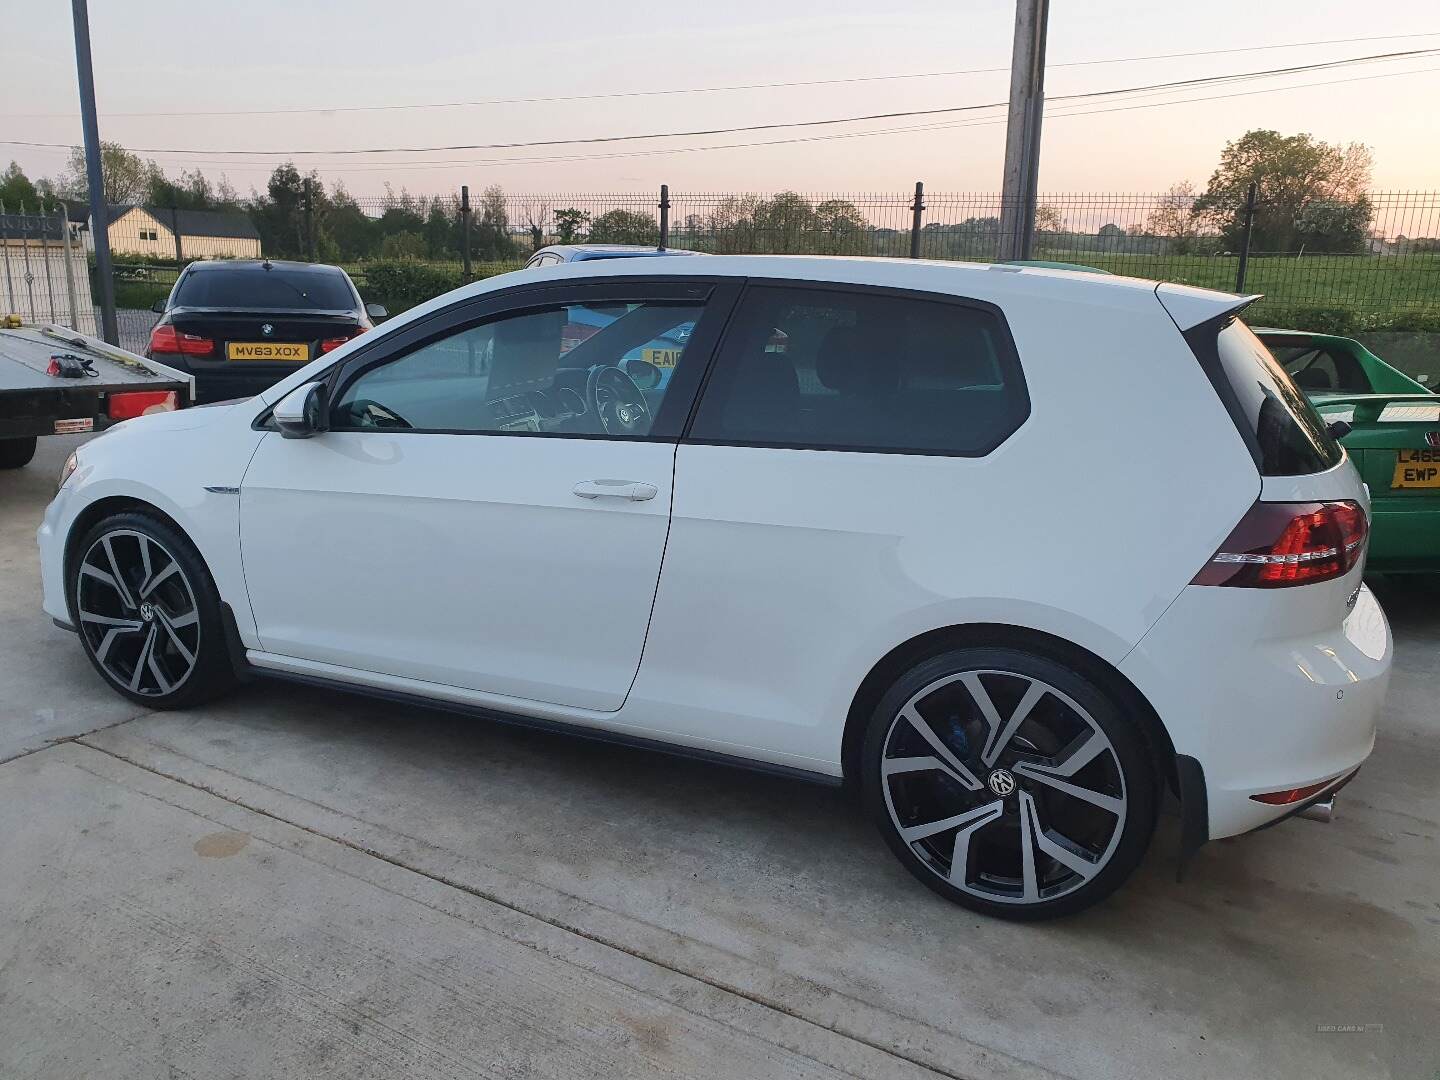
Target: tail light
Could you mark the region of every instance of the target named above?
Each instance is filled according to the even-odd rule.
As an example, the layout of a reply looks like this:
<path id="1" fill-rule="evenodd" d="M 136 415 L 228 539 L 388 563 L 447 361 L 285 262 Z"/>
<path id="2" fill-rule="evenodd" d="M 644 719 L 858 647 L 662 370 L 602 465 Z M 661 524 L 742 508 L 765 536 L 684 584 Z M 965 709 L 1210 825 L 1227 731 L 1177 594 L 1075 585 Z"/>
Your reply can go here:
<path id="1" fill-rule="evenodd" d="M 210 355 L 214 350 L 214 340 L 180 331 L 172 325 L 164 324 L 152 328 L 149 346 L 149 353 L 174 354 L 198 356 Z"/>
<path id="2" fill-rule="evenodd" d="M 107 406 L 107 414 L 111 420 L 118 421 L 153 413 L 173 411 L 178 408 L 178 392 L 173 391 L 137 391 L 114 393 L 109 396 Z"/>
<path id="3" fill-rule="evenodd" d="M 1195 577 L 1191 584 L 1259 588 L 1275 588 L 1319 582 L 1341 577 L 1362 561 L 1368 536 L 1368 522 L 1363 509 L 1353 501 L 1315 503 L 1255 503 L 1212 558 Z"/>
<path id="4" fill-rule="evenodd" d="M 320 350 L 321 354 L 327 353 L 343 345 L 354 337 L 358 336 L 366 331 L 367 327 L 361 327 L 346 336 L 325 339 L 320 342 Z"/>

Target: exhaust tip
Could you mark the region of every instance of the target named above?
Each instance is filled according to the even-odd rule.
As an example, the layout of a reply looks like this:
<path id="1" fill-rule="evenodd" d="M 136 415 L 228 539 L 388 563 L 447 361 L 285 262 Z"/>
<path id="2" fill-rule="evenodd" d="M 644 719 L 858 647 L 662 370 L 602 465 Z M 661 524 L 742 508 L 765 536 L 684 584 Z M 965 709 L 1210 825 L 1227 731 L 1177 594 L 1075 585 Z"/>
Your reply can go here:
<path id="1" fill-rule="evenodd" d="M 1299 812 L 1297 816 L 1306 819 L 1326 823 L 1333 821 L 1335 806 L 1335 795 L 1331 796 L 1325 799 L 1315 802 Z"/>

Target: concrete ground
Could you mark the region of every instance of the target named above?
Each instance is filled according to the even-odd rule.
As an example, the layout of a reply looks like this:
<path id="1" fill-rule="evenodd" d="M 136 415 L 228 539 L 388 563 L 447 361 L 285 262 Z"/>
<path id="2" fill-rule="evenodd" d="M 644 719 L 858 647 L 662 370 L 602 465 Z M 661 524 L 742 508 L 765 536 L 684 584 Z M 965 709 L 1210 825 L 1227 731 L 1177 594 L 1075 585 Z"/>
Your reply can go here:
<path id="1" fill-rule="evenodd" d="M 0 998 L 0 1075 L 8 1077 L 942 1077 L 987 1078 L 1435 1077 L 1440 1069 L 1440 593 L 1391 589 L 1382 594 L 1398 637 L 1398 663 L 1375 757 L 1343 795 L 1334 824 L 1298 822 L 1202 849 L 1182 886 L 1174 883 L 1175 821 L 1167 818 L 1138 877 L 1102 906 L 1070 921 L 1023 927 L 974 916 L 939 899 L 904 874 L 868 823 L 835 791 L 317 690 L 261 681 L 208 708 L 182 713 L 143 713 L 103 688 L 73 639 L 41 615 L 33 533 L 69 440 L 49 440 L 30 469 L 0 475 Z"/>

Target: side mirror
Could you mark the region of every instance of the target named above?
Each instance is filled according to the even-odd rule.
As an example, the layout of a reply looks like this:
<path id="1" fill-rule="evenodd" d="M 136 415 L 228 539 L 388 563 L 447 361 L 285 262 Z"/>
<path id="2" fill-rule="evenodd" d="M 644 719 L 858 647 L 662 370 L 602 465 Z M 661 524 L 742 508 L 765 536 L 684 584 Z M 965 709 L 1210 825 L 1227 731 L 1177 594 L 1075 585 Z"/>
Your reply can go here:
<path id="1" fill-rule="evenodd" d="M 158 314 L 163 314 L 166 309 L 166 301 L 163 299 L 157 299 L 152 304 L 150 308 L 151 311 Z"/>
<path id="2" fill-rule="evenodd" d="M 311 382 L 298 387 L 285 396 L 273 409 L 272 416 L 283 437 L 289 439 L 309 438 L 327 429 L 328 395 L 326 384 L 319 382 Z"/>
<path id="3" fill-rule="evenodd" d="M 388 310 L 384 305 L 376 303 L 366 303 L 365 308 L 367 316 L 376 320 L 381 320 L 388 317 Z"/>
<path id="4" fill-rule="evenodd" d="M 659 385 L 662 377 L 660 369 L 655 365 L 647 361 L 636 358 L 622 360 L 621 367 L 641 391 L 656 389 Z"/>
<path id="5" fill-rule="evenodd" d="M 1342 439 L 1350 433 L 1353 429 L 1353 425 L 1347 421 L 1341 420 L 1332 420 L 1327 425 L 1327 432 L 1337 441 Z"/>

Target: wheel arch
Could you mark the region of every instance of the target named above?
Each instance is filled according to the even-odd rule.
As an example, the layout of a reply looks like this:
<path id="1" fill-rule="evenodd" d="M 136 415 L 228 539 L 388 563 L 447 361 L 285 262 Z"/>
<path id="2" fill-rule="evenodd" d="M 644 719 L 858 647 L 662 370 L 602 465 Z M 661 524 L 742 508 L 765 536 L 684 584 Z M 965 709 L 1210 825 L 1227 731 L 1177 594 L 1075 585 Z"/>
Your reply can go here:
<path id="1" fill-rule="evenodd" d="M 63 558 L 63 569 L 67 609 L 74 619 L 74 584 L 72 571 L 77 557 L 80 542 L 93 526 L 105 518 L 128 512 L 142 513 L 155 517 L 187 539 L 198 551 L 202 551 L 185 527 L 158 506 L 134 496 L 112 495 L 97 499 L 84 507 L 74 518 L 66 535 Z"/>
<path id="2" fill-rule="evenodd" d="M 217 588 L 213 571 L 203 547 L 197 543 L 193 533 L 173 516 L 154 503 L 133 495 L 110 495 L 94 500 L 77 513 L 66 536 L 63 552 L 63 579 L 66 607 L 73 627 L 79 627 L 75 609 L 75 576 L 72 572 L 79 553 L 79 543 L 95 525 L 106 518 L 125 513 L 138 513 L 152 517 L 175 531 L 193 547 L 209 580 L 208 585 L 216 590 L 226 647 L 233 673 L 240 681 L 247 681 L 252 677 L 234 610 Z"/>
<path id="3" fill-rule="evenodd" d="M 1175 747 L 1163 722 L 1144 694 L 1113 665 L 1086 648 L 1052 634 L 1028 627 L 997 623 L 972 623 L 944 626 L 922 633 L 894 647 L 870 668 L 851 699 L 842 737 L 842 767 L 845 784 L 853 789 L 859 776 L 859 760 L 869 717 L 891 684 L 912 666 L 942 650 L 957 647 L 999 646 L 1023 649 L 1079 669 L 1119 700 L 1136 719 L 1171 790 L 1177 790 Z"/>

